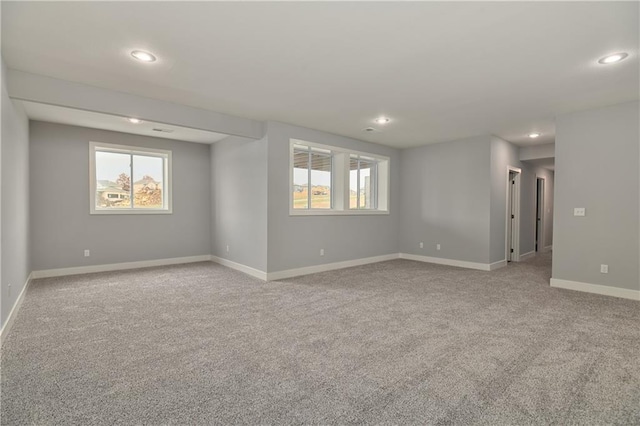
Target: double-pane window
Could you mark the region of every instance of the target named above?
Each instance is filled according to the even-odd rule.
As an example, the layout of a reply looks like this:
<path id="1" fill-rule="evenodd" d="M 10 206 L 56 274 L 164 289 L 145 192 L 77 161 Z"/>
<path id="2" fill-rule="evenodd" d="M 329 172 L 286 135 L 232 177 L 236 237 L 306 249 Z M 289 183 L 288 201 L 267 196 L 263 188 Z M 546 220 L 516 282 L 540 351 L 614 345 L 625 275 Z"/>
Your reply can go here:
<path id="1" fill-rule="evenodd" d="M 171 151 L 107 144 L 101 144 L 92 142 L 90 163 L 91 175 L 91 214 L 120 213 L 171 213 L 170 182 L 170 169 Z"/>
<path id="2" fill-rule="evenodd" d="M 331 151 L 316 149 L 304 146 L 294 146 L 293 159 L 293 209 L 332 209 L 332 155 Z"/>

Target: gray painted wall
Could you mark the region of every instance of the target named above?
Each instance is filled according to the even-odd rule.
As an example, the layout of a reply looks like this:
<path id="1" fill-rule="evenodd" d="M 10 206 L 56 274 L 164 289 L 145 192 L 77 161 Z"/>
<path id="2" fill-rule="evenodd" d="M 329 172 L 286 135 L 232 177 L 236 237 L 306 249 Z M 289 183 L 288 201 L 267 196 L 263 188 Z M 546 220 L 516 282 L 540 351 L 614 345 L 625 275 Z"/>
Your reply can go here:
<path id="1" fill-rule="evenodd" d="M 212 254 L 265 272 L 267 268 L 267 143 L 266 138 L 259 140 L 235 137 L 227 138 L 212 145 L 211 152 L 212 196 Z M 225 251 L 228 244 L 229 252 Z"/>
<path id="2" fill-rule="evenodd" d="M 519 158 L 521 161 L 551 158 L 555 157 L 555 143 L 550 143 L 548 144 L 538 145 L 519 147 Z"/>
<path id="3" fill-rule="evenodd" d="M 536 201 L 537 193 L 537 177 L 545 178 L 545 211 L 543 223 L 544 227 L 543 236 L 543 247 L 552 245 L 553 221 L 553 193 L 554 177 L 553 172 L 527 163 L 523 161 L 520 165 L 522 172 L 521 176 L 520 233 L 520 254 L 523 255 L 535 251 L 536 211 L 537 205 Z"/>
<path id="4" fill-rule="evenodd" d="M 638 101 L 592 110 L 558 116 L 556 122 L 556 167 L 553 260 L 553 278 L 636 290 L 640 289 L 639 265 L 640 261 L 639 234 L 639 180 L 640 110 Z M 586 207 L 586 217 L 573 217 L 574 207 Z M 609 274 L 600 274 L 600 264 L 609 264 Z"/>
<path id="5" fill-rule="evenodd" d="M 553 212 L 553 174 L 546 170 L 522 163 L 519 159 L 519 148 L 495 136 L 482 136 L 462 140 L 402 150 L 400 252 L 487 264 L 505 260 L 506 216 L 506 196 L 509 166 L 521 169 L 520 240 L 520 254 L 534 251 L 535 243 L 536 176 L 544 176 L 547 181 L 547 208 Z M 552 238 L 553 221 L 549 212 L 545 224 L 548 246 Z M 438 243 L 442 246 L 440 252 L 435 248 Z M 424 242 L 424 249 L 419 247 L 419 242 Z"/>
<path id="6" fill-rule="evenodd" d="M 400 213 L 400 155 L 398 150 L 384 146 L 281 123 L 269 122 L 267 126 L 268 148 L 268 271 L 273 272 L 327 263 L 357 259 L 387 254 L 398 253 L 398 236 Z M 289 142 L 291 138 L 356 150 L 390 157 L 391 188 L 390 193 L 390 215 L 325 216 L 289 216 Z M 319 253 L 321 248 L 325 248 L 325 256 L 321 257 Z"/>
<path id="7" fill-rule="evenodd" d="M 263 122 L 219 113 L 213 111 L 165 101 L 97 87 L 81 83 L 63 80 L 16 70 L 8 70 L 9 93 L 12 98 L 48 104 L 64 106 L 77 109 L 98 112 L 125 117 L 135 117 L 145 120 L 228 134 L 250 137 L 260 137 L 264 133 Z"/>
<path id="8" fill-rule="evenodd" d="M 0 305 L 0 322 L 3 327 L 9 314 L 24 286 L 31 270 L 29 254 L 29 130 L 28 119 L 23 110 L 9 99 L 5 81 L 6 69 L 2 60 L 2 83 L 1 106 L 2 114 L 1 149 L 1 176 L 0 241 L 1 274 Z"/>
<path id="9" fill-rule="evenodd" d="M 491 244 L 490 263 L 502 261 L 506 259 L 506 224 L 507 214 L 506 210 L 508 175 L 508 166 L 522 168 L 517 147 L 512 144 L 497 137 L 491 135 L 491 164 L 490 168 L 491 182 L 491 190 L 490 203 L 491 207 L 490 234 Z M 530 179 L 527 170 L 523 170 L 521 177 L 520 232 L 520 250 L 521 254 L 531 251 L 533 246 L 532 236 L 522 228 L 531 222 L 532 211 L 533 207 L 527 203 L 531 198 L 531 192 L 535 190 L 528 185 L 523 185 L 523 181 Z"/>
<path id="10" fill-rule="evenodd" d="M 209 153 L 210 145 L 192 143 L 56 124 L 32 121 L 30 128 L 30 173 L 32 268 L 38 270 L 203 255 L 211 254 L 210 231 L 211 187 Z M 173 215 L 89 215 L 89 141 L 165 149 L 172 151 L 173 195 Z M 91 249 L 91 257 L 83 257 L 83 249 Z"/>
<path id="11" fill-rule="evenodd" d="M 506 221 L 507 217 L 506 206 L 507 194 L 508 166 L 521 169 L 520 184 L 520 239 L 519 244 L 520 256 L 535 251 L 535 242 L 537 177 L 545 177 L 545 217 L 544 224 L 545 246 L 552 245 L 553 225 L 553 200 L 554 174 L 548 170 L 520 161 L 521 154 L 520 149 L 512 144 L 492 135 L 491 143 L 491 263 L 500 261 L 505 259 L 506 251 Z"/>
<path id="12" fill-rule="evenodd" d="M 553 245 L 553 222 L 554 200 L 554 182 L 555 176 L 554 172 L 546 169 L 533 167 L 534 177 L 535 178 L 539 177 L 545 179 L 544 207 L 543 226 L 544 226 L 542 246 L 538 248 L 542 249 Z M 535 213 L 536 194 L 534 190 L 532 202 Z M 535 221 L 532 230 L 534 237 L 535 235 Z M 536 182 L 535 179 L 532 183 L 535 189 Z M 534 238 L 534 245 L 535 243 L 535 236 Z"/>
<path id="13" fill-rule="evenodd" d="M 400 251 L 405 253 L 483 263 L 488 263 L 490 259 L 490 171 L 491 149 L 489 136 L 478 137 L 403 150 L 401 154 L 402 163 L 401 178 L 401 228 Z M 424 249 L 419 248 L 419 242 L 424 242 Z M 437 251 L 435 246 L 441 243 L 441 250 Z"/>

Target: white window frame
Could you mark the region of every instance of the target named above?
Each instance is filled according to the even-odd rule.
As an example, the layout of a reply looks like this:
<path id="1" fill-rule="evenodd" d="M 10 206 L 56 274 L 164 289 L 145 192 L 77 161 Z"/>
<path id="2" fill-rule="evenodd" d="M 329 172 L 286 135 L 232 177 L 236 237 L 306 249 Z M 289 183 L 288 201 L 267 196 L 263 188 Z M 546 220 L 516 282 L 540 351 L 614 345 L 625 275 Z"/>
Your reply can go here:
<path id="1" fill-rule="evenodd" d="M 294 144 L 293 148 L 293 156 L 295 156 L 296 149 L 299 153 L 303 151 L 295 147 L 304 147 L 308 155 L 308 173 L 307 194 L 308 200 L 307 202 L 308 208 L 303 210 L 331 210 L 334 206 L 333 185 L 334 187 L 334 157 L 332 151 L 324 149 L 319 149 L 306 145 Z M 312 170 L 310 166 L 311 156 L 313 153 L 325 157 L 329 157 L 330 161 L 331 184 L 330 207 L 328 208 L 320 208 L 312 209 L 312 202 Z M 295 209 L 299 211 L 304 209 Z M 292 168 L 292 175 L 293 173 L 293 166 Z"/>
<path id="2" fill-rule="evenodd" d="M 338 147 L 320 144 L 297 139 L 290 139 L 289 178 L 289 216 L 343 215 L 389 215 L 390 169 L 390 157 Z M 332 156 L 332 166 L 331 209 L 294 209 L 294 183 L 293 179 L 294 173 L 294 146 L 304 146 L 321 150 L 330 151 Z M 377 161 L 376 197 L 377 209 L 365 209 L 349 208 L 350 196 L 349 179 L 351 155 Z"/>
<path id="3" fill-rule="evenodd" d="M 172 152 L 169 150 L 132 146 L 102 143 L 90 141 L 89 158 L 90 204 L 90 214 L 114 214 L 118 215 L 161 214 L 172 214 Z M 101 208 L 96 206 L 96 189 L 97 185 L 96 172 L 96 152 L 101 151 L 133 155 L 152 156 L 163 158 L 164 172 L 162 188 L 163 194 L 163 208 L 134 208 L 136 207 L 118 209 L 112 208 Z M 131 173 L 131 198 L 133 195 L 133 173 Z"/>
<path id="4" fill-rule="evenodd" d="M 378 168 L 379 160 L 368 156 L 352 154 L 351 153 L 350 160 L 355 159 L 358 163 L 358 167 L 356 170 L 357 180 L 356 184 L 357 190 L 356 203 L 356 207 L 352 208 L 349 202 L 349 209 L 354 210 L 363 210 L 367 211 L 372 210 L 378 210 L 377 200 L 378 202 Z M 370 183 L 372 196 L 372 201 L 373 207 L 368 208 L 364 207 L 360 207 L 360 198 L 361 194 L 360 187 L 360 163 L 363 161 L 373 162 L 376 166 L 372 168 L 370 179 Z M 349 185 L 351 177 L 349 172 L 348 180 L 349 178 Z"/>

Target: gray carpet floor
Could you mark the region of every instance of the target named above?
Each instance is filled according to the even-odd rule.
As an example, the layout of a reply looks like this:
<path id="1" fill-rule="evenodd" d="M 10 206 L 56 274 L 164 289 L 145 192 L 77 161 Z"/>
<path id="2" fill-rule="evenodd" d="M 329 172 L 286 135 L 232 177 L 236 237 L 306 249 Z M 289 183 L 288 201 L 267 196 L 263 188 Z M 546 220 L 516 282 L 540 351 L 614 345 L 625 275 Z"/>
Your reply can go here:
<path id="1" fill-rule="evenodd" d="M 206 263 L 34 280 L 2 350 L 0 422 L 4 425 L 46 424 L 435 424 L 525 425 L 530 424 L 640 424 L 640 304 L 633 301 L 549 288 L 550 255 L 544 255 L 491 273 L 399 260 L 267 283 L 212 263 Z"/>

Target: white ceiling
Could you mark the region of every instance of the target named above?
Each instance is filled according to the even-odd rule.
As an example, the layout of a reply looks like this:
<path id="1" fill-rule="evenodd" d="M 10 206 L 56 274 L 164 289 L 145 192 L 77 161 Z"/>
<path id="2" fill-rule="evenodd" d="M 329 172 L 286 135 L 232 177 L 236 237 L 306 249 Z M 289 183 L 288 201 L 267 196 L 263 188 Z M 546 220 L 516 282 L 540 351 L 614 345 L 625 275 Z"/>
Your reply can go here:
<path id="1" fill-rule="evenodd" d="M 36 120 L 94 128 L 162 138 L 209 144 L 216 142 L 229 135 L 155 122 L 146 121 L 136 124 L 131 123 L 124 117 L 57 106 L 27 101 L 15 101 L 22 104 L 27 115 L 31 119 Z M 161 129 L 165 132 L 160 132 L 152 129 Z"/>
<path id="2" fill-rule="evenodd" d="M 520 145 L 547 143 L 554 141 L 554 115 L 639 99 L 639 2 L 177 2 L 2 2 L 2 51 L 7 67 L 254 119 L 281 121 L 397 147 L 406 147 L 492 133 Z M 128 54 L 135 48 L 154 52 L 159 60 L 152 64 L 137 63 Z M 618 64 L 604 66 L 596 63 L 601 56 L 618 51 L 629 52 L 629 58 Z M 379 114 L 394 119 L 378 133 L 362 133 Z M 525 134 L 539 130 L 543 136 L 532 142 Z"/>

